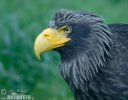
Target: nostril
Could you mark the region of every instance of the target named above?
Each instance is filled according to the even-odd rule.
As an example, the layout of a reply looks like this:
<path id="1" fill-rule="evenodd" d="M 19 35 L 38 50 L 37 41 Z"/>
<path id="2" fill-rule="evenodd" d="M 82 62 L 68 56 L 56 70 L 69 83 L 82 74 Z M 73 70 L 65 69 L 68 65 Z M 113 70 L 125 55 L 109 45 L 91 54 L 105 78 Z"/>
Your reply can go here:
<path id="1" fill-rule="evenodd" d="M 49 37 L 49 35 L 48 34 L 44 34 L 44 37 Z"/>

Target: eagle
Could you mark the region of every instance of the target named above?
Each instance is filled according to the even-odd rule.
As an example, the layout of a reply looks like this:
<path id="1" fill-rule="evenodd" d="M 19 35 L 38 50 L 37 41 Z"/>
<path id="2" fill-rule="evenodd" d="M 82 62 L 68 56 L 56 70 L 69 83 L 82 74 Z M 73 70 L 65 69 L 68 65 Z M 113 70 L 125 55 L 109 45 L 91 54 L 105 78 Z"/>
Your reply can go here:
<path id="1" fill-rule="evenodd" d="M 48 51 L 52 49 L 59 52 L 61 61 L 59 68 L 61 74 L 71 90 L 75 99 L 76 100 L 128 100 L 128 24 L 106 24 L 102 18 L 94 14 L 87 11 L 74 11 L 65 9 L 61 9 L 56 11 L 49 23 L 47 28 L 42 31 L 37 37 L 35 41 L 34 48 L 35 54 L 39 60 L 40 58 L 40 53 Z"/>

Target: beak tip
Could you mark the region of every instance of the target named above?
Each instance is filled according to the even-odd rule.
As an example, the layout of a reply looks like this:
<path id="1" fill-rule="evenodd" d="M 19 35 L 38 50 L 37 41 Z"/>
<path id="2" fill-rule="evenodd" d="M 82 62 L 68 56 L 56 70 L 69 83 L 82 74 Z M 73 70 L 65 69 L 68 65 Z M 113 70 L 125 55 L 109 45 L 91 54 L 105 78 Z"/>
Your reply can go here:
<path id="1" fill-rule="evenodd" d="M 41 58 L 39 54 L 36 54 L 37 59 L 40 61 L 41 61 Z"/>
<path id="2" fill-rule="evenodd" d="M 41 59 L 42 58 L 38 57 L 38 60 L 41 61 Z"/>

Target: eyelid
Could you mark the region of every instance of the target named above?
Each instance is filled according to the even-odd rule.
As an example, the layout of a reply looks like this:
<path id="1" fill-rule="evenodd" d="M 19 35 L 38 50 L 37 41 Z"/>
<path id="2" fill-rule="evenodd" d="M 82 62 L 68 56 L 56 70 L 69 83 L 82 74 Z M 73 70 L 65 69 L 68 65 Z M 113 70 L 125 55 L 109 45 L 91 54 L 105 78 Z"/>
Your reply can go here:
<path id="1" fill-rule="evenodd" d="M 65 28 L 69 26 L 64 26 L 62 27 L 61 27 L 58 29 L 59 31 L 64 29 Z"/>

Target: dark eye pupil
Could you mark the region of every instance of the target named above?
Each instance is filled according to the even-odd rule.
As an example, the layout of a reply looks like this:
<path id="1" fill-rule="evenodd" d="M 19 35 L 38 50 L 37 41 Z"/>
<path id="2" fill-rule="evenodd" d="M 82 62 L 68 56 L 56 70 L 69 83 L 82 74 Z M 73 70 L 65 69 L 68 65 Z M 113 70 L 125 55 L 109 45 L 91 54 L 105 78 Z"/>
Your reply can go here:
<path id="1" fill-rule="evenodd" d="M 65 31 L 65 33 L 71 33 L 72 29 L 71 27 L 66 27 L 66 29 L 65 27 L 63 31 Z"/>
<path id="2" fill-rule="evenodd" d="M 69 30 L 69 28 L 66 28 L 65 31 L 68 32 Z"/>

